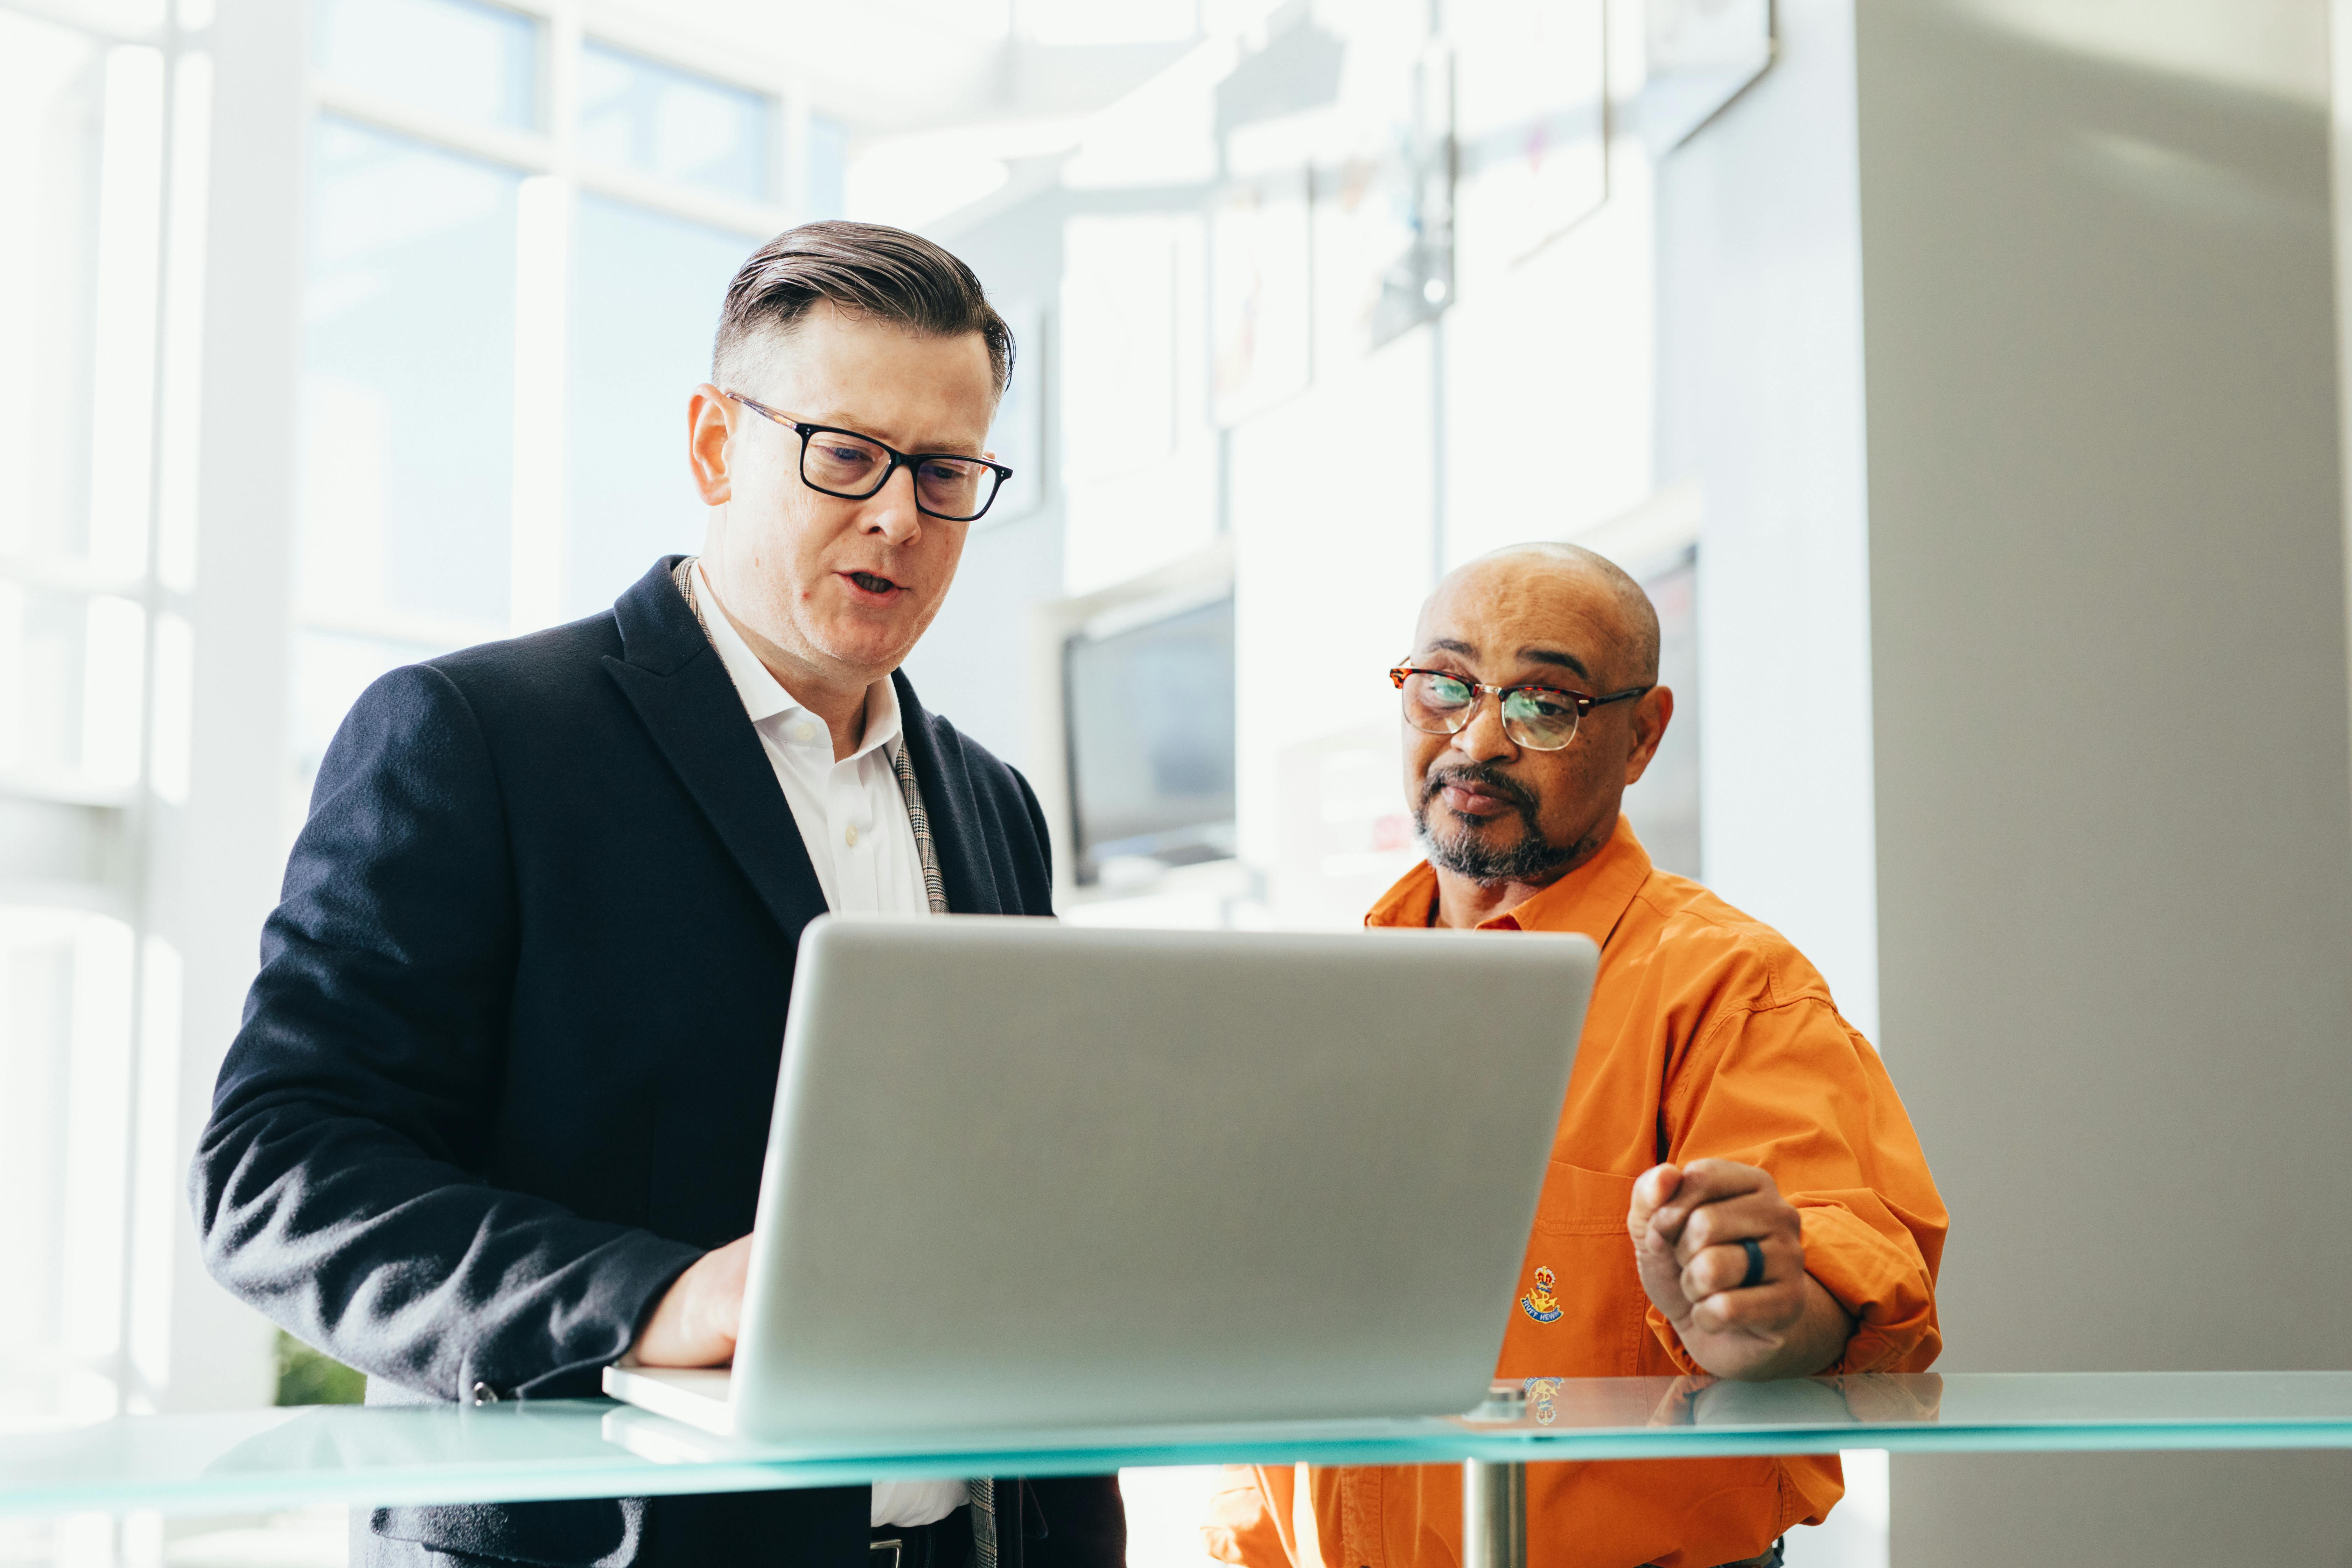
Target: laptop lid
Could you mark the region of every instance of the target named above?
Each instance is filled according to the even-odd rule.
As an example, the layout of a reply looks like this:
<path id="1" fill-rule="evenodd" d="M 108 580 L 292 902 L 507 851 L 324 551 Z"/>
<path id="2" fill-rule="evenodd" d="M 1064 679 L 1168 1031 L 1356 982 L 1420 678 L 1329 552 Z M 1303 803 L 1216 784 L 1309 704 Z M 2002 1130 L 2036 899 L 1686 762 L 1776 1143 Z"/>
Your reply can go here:
<path id="1" fill-rule="evenodd" d="M 1598 954 L 1581 936 L 1454 932 L 1272 933 L 1102 930 L 1023 918 L 826 918 L 812 922 L 801 942 L 731 1392 L 736 1430 L 752 1437 L 1464 1412 L 1482 1399 L 1498 1352 L 1558 1123 Z"/>

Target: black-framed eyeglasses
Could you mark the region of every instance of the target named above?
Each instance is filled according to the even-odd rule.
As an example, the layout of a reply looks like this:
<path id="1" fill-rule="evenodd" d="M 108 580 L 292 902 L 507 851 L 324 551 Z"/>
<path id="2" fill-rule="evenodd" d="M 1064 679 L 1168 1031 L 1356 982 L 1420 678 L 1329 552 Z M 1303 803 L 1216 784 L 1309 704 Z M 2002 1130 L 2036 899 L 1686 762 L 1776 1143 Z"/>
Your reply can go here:
<path id="1" fill-rule="evenodd" d="M 1639 698 L 1654 688 L 1645 685 L 1600 696 L 1534 684 L 1496 687 L 1478 683 L 1452 673 L 1406 666 L 1389 670 L 1393 683 L 1402 690 L 1404 717 L 1412 727 L 1429 734 L 1456 735 L 1470 723 L 1485 693 L 1497 697 L 1505 732 L 1517 745 L 1536 751 L 1556 751 L 1567 747 L 1574 739 L 1581 718 L 1594 708 Z"/>
<path id="2" fill-rule="evenodd" d="M 949 521 L 970 521 L 983 516 L 1013 470 L 1003 464 L 959 454 L 904 453 L 859 432 L 797 421 L 736 393 L 725 395 L 803 437 L 801 477 L 809 489 L 841 499 L 864 500 L 878 493 L 900 467 L 913 473 L 916 504 L 921 512 Z"/>

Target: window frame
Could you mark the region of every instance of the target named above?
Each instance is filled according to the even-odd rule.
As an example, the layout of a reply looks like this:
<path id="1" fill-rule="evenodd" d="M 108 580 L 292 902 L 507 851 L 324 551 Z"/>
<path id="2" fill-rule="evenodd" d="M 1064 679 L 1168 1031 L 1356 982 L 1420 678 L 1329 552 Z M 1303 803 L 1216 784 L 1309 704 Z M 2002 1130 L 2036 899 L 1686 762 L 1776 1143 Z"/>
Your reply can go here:
<path id="1" fill-rule="evenodd" d="M 519 254 L 560 270 L 560 279 L 530 297 L 519 297 L 512 462 L 515 508 L 509 518 L 510 612 L 503 623 L 372 610 L 359 613 L 297 602 L 294 634 L 316 633 L 447 648 L 518 634 L 556 623 L 563 585 L 566 512 L 563 425 L 570 392 L 565 347 L 574 259 L 570 237 L 578 197 L 584 194 L 744 237 L 748 247 L 795 223 L 804 177 L 793 153 L 804 147 L 809 119 L 805 91 L 782 66 L 756 58 L 724 58 L 601 16 L 592 29 L 581 0 L 483 0 L 535 20 L 539 27 L 539 128 L 527 132 L 463 122 L 352 88 L 310 63 L 306 92 L 305 127 L 325 116 L 515 172 L 525 182 L 518 233 Z M 752 201 L 589 160 L 582 153 L 580 78 L 585 48 L 591 43 L 761 97 L 768 103 L 771 200 Z"/>

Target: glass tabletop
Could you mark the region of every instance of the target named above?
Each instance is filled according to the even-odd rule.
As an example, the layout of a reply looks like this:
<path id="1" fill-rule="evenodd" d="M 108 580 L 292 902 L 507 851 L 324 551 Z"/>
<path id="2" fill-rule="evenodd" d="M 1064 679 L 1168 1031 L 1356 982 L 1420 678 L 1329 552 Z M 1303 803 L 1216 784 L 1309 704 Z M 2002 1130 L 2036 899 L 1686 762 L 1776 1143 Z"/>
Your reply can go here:
<path id="1" fill-rule="evenodd" d="M 913 1432 L 901 1438 L 767 1444 L 721 1437 L 608 1400 L 530 1402 L 475 1408 L 331 1406 L 220 1414 L 131 1416 L 79 1427 L 0 1434 L 0 1514 L 143 1510 L 221 1513 L 337 1501 L 373 1505 L 646 1495 L 834 1485 L 928 1476 L 1097 1473 L 1122 1468 L 1238 1462 L 1357 1465 L 1658 1458 L 1870 1448 L 1971 1451 L 2352 1447 L 2352 1372 L 2280 1373 L 1882 1375 L 1740 1385 L 1703 1379 L 1531 1379 L 1474 1415 L 1087 1430 Z"/>

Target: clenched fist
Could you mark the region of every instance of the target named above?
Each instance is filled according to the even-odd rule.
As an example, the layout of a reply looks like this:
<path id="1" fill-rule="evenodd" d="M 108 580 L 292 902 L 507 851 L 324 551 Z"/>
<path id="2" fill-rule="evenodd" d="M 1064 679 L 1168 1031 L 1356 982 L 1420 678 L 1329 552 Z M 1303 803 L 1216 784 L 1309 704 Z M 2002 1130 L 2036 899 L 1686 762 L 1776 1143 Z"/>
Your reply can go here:
<path id="1" fill-rule="evenodd" d="M 1854 1330 L 1854 1321 L 1805 1268 L 1799 1212 L 1780 1195 L 1769 1172 L 1727 1160 L 1701 1158 L 1683 1167 L 1662 1163 L 1637 1180 L 1627 1220 L 1644 1291 L 1702 1367 L 1719 1377 L 1749 1381 L 1810 1375 L 1834 1364 Z M 1760 1277 L 1749 1284 L 1750 1251 L 1749 1242 L 1761 1264 Z"/>

